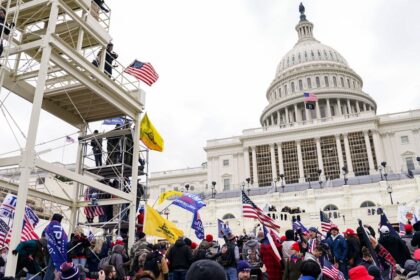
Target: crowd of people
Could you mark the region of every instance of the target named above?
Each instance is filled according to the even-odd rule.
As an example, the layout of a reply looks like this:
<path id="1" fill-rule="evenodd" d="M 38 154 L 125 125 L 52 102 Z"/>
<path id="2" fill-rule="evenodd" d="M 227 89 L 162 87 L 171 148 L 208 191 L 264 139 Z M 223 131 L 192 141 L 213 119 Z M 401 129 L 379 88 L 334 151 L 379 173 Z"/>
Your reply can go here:
<path id="1" fill-rule="evenodd" d="M 173 244 L 163 241 L 153 244 L 147 242 L 145 234 L 140 232 L 137 240 L 129 251 L 125 237 L 118 237 L 113 241 L 111 237 L 96 238 L 92 235 L 86 236 L 82 228 L 77 227 L 69 238 L 67 260 L 55 269 L 50 257 L 51 249 L 47 245 L 47 235 L 43 234 L 40 240 L 30 240 L 22 242 L 11 252 L 19 257 L 15 277 L 38 280 L 42 279 L 49 280 L 61 279 L 68 280 L 99 279 L 112 280 L 142 279 L 175 280 L 210 280 L 214 279 L 241 280 L 253 279 L 260 280 L 312 280 L 321 279 L 342 280 L 346 279 L 357 280 L 420 279 L 420 222 L 413 225 L 409 224 L 405 225 L 405 236 L 395 236 L 389 226 L 383 225 L 376 231 L 370 226 L 359 227 L 356 231 L 350 228 L 341 233 L 336 225 L 332 225 L 327 233 L 322 233 L 316 227 L 290 229 L 285 231 L 285 236 L 279 237 L 257 229 L 252 233 L 236 236 L 229 230 L 223 231 L 223 241 L 219 243 L 209 234 L 198 244 L 185 237 L 181 237 Z M 7 248 L 4 248 L 0 259 L 0 272 L 4 272 L 4 268 L 7 261 Z M 56 213 L 52 220 L 56 223 L 61 222 L 62 216 Z"/>

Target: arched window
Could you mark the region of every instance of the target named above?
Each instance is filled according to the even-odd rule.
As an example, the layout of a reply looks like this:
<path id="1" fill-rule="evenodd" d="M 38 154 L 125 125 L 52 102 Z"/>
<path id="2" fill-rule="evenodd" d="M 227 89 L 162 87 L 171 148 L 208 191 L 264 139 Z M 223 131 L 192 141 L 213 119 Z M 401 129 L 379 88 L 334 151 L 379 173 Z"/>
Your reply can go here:
<path id="1" fill-rule="evenodd" d="M 291 90 L 293 94 L 295 91 L 295 86 L 294 82 L 291 82 Z"/>
<path id="2" fill-rule="evenodd" d="M 342 77 L 340 77 L 340 83 L 341 87 L 344 87 L 344 78 Z"/>
<path id="3" fill-rule="evenodd" d="M 319 88 L 320 88 L 320 81 L 319 77 L 316 77 L 316 87 Z"/>
<path id="4" fill-rule="evenodd" d="M 333 76 L 333 83 L 334 87 L 337 87 L 337 80 L 335 76 Z"/>
<path id="5" fill-rule="evenodd" d="M 350 81 L 348 78 L 347 81 L 348 88 L 351 88 Z"/>
<path id="6" fill-rule="evenodd" d="M 324 78 L 325 86 L 328 87 L 329 87 L 329 81 L 328 76 L 325 76 Z"/>
<path id="7" fill-rule="evenodd" d="M 298 61 L 300 64 L 301 60 L 301 55 L 302 54 L 298 53 Z"/>
<path id="8" fill-rule="evenodd" d="M 325 206 L 323 211 L 337 211 L 338 209 L 338 207 L 336 205 L 330 204 L 326 206 Z"/>
<path id="9" fill-rule="evenodd" d="M 371 201 L 365 201 L 363 202 L 362 202 L 360 206 L 361 208 L 374 207 L 376 206 L 375 203 L 374 203 Z"/>
<path id="10" fill-rule="evenodd" d="M 279 93 L 279 98 L 281 98 L 282 94 L 282 89 L 280 88 L 278 89 Z"/>
<path id="11" fill-rule="evenodd" d="M 307 84 L 308 88 L 312 88 L 311 79 L 309 78 L 307 78 Z"/>
<path id="12" fill-rule="evenodd" d="M 287 93 L 287 85 L 285 85 L 284 88 L 284 94 L 286 97 Z"/>
<path id="13" fill-rule="evenodd" d="M 302 91 L 303 91 L 303 84 L 302 80 L 300 80 L 298 81 L 299 85 L 299 90 Z"/>
<path id="14" fill-rule="evenodd" d="M 353 81 L 353 88 L 355 89 L 356 88 L 356 84 L 354 80 Z"/>
<path id="15" fill-rule="evenodd" d="M 235 216 L 233 214 L 229 213 L 225 214 L 222 218 L 223 220 L 230 219 L 235 219 Z"/>

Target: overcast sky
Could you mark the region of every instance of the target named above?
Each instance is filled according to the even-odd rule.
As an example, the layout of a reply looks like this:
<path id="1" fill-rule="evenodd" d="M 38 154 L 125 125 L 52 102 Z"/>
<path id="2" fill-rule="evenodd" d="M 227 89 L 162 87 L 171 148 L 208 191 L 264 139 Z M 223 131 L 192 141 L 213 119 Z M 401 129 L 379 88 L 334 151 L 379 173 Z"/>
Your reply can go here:
<path id="1" fill-rule="evenodd" d="M 127 65 L 135 58 L 152 64 L 161 77 L 151 88 L 143 83 L 142 88 L 147 92 L 146 107 L 149 117 L 165 139 L 165 149 L 164 153 L 152 152 L 149 170 L 156 171 L 178 169 L 198 166 L 207 159 L 203 149 L 208 139 L 223 138 L 241 134 L 242 130 L 260 126 L 259 117 L 267 102 L 265 98 L 266 90 L 273 79 L 276 67 L 282 57 L 297 41 L 295 26 L 299 22 L 298 1 L 284 0 L 181 0 L 175 1 L 107 0 L 112 10 L 111 35 L 121 63 Z M 420 1 L 400 0 L 396 1 L 364 0 L 350 1 L 313 0 L 305 2 L 307 19 L 314 23 L 314 36 L 323 43 L 332 47 L 342 54 L 364 81 L 364 90 L 376 100 L 379 114 L 403 111 L 420 108 L 420 22 L 418 16 Z M 43 112 L 37 143 L 76 132 L 73 128 Z M 26 135 L 31 105 L 11 94 L 6 100 L 5 105 Z M 17 143 L 2 114 L 0 114 L 0 154 L 18 148 Z M 42 156 L 52 161 L 74 162 L 75 144 Z M 64 143 L 64 138 L 52 143 L 47 147 L 61 147 Z M 95 123 L 90 128 L 103 130 L 112 128 Z M 14 131 L 21 145 L 23 145 L 23 137 L 15 126 Z M 1 90 L 0 99 L 4 99 L 8 92 Z M 45 149 L 47 145 L 37 148 Z"/>

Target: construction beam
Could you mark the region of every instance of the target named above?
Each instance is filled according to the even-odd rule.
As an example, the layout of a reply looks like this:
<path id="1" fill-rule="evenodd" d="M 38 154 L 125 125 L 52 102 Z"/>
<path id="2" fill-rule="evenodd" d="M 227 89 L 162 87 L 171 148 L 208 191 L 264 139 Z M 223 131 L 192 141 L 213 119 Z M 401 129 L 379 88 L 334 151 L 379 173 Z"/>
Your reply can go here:
<path id="1" fill-rule="evenodd" d="M 25 72 L 14 77 L 18 80 L 24 80 L 38 77 L 38 70 L 34 70 L 34 71 Z M 52 66 L 48 72 L 48 74 L 51 74 L 57 72 L 62 71 L 62 69 L 56 66 L 53 67 Z"/>
<path id="2" fill-rule="evenodd" d="M 122 191 L 101 183 L 97 181 L 86 176 L 81 175 L 54 164 L 45 161 L 40 159 L 35 159 L 35 166 L 47 171 L 67 178 L 74 181 L 96 189 L 104 192 L 118 197 L 127 201 L 131 201 L 131 195 Z"/>
<path id="3" fill-rule="evenodd" d="M 0 158 L 0 167 L 6 167 L 10 166 L 19 165 L 19 164 L 21 160 L 21 156 L 12 156 L 14 157 L 10 157 Z"/>
<path id="4" fill-rule="evenodd" d="M 32 49 L 39 48 L 41 47 L 42 43 L 43 40 L 41 39 L 34 41 L 20 45 L 16 46 L 17 47 L 10 48 L 9 55 L 14 55 L 23 52 L 25 52 Z M 37 71 L 36 71 L 37 73 L 39 72 Z M 37 77 L 37 75 L 34 76 Z"/>
<path id="5" fill-rule="evenodd" d="M 72 205 L 72 201 L 70 200 L 65 199 L 61 197 L 55 196 L 51 194 L 40 191 L 30 188 L 28 190 L 28 198 L 36 198 L 44 200 L 66 206 L 70 207 Z M 18 185 L 17 184 L 11 183 L 2 179 L 0 179 L 0 187 L 18 193 L 19 189 Z"/>
<path id="6" fill-rule="evenodd" d="M 112 199 L 100 199 L 96 201 L 96 205 L 102 206 L 109 205 L 113 205 L 126 204 L 127 202 L 127 201 L 123 199 L 114 198 Z M 92 206 L 91 201 L 81 201 L 77 203 L 78 207 L 81 207 Z"/>

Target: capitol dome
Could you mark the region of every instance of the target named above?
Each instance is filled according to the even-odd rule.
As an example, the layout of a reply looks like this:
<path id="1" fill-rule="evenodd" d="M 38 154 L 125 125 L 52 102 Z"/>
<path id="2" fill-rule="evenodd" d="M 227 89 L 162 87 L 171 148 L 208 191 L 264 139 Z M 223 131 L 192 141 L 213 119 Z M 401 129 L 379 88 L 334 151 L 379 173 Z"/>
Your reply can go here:
<path id="1" fill-rule="evenodd" d="M 329 121 L 340 118 L 347 118 L 358 117 L 367 113 L 371 114 L 376 112 L 376 102 L 362 90 L 363 84 L 362 78 L 351 68 L 346 60 L 338 51 L 316 40 L 313 34 L 313 23 L 307 20 L 304 7 L 300 4 L 300 20 L 295 29 L 298 34 L 298 41 L 290 51 L 285 54 L 278 64 L 274 79 L 267 91 L 266 96 L 269 103 L 263 111 L 260 120 L 263 127 L 287 127 L 312 123 Z M 318 99 L 313 110 L 306 109 L 303 97 L 304 92 L 314 93 Z"/>

